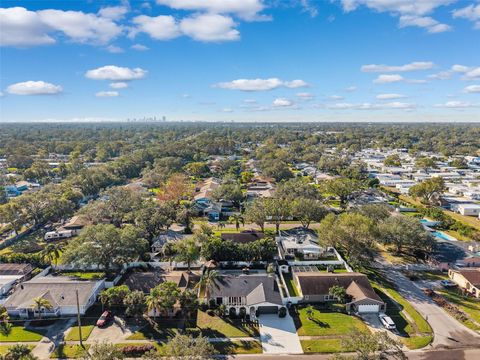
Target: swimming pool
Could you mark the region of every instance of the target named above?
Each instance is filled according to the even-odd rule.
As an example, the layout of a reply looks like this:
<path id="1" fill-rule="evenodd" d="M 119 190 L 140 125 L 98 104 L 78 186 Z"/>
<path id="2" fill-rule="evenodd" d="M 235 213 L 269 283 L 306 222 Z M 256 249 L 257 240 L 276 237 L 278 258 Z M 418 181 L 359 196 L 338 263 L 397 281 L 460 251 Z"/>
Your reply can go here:
<path id="1" fill-rule="evenodd" d="M 450 241 L 456 241 L 458 240 L 442 232 L 436 231 L 435 231 L 431 233 L 433 234 L 433 235 L 443 240 Z"/>

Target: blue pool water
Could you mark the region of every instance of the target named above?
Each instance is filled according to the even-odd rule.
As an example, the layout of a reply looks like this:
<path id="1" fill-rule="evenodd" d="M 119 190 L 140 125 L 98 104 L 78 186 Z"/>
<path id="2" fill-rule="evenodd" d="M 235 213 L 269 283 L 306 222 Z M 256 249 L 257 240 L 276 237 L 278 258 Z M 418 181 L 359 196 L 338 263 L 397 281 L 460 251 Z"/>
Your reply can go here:
<path id="1" fill-rule="evenodd" d="M 433 235 L 441 239 L 448 241 L 456 241 L 456 239 L 446 234 L 445 234 L 441 232 L 436 231 L 432 232 Z"/>

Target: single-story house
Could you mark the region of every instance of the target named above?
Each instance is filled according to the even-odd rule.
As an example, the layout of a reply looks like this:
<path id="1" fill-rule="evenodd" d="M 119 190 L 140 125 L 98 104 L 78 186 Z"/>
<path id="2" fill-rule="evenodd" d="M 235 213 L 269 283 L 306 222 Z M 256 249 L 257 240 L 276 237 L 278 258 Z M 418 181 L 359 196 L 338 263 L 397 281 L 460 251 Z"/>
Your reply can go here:
<path id="1" fill-rule="evenodd" d="M 284 256 L 288 255 L 292 256 L 303 256 L 304 260 L 319 259 L 326 251 L 326 249 L 318 245 L 318 239 L 314 231 L 299 227 L 279 232 L 281 233 L 276 238 L 277 243 L 281 246 Z"/>
<path id="2" fill-rule="evenodd" d="M 451 207 L 452 210 L 462 215 L 467 216 L 477 216 L 477 218 L 480 214 L 480 204 L 468 203 L 461 203 L 459 204 L 452 204 Z"/>
<path id="3" fill-rule="evenodd" d="M 155 288 L 158 285 L 165 282 L 174 282 L 180 290 L 182 292 L 188 289 L 190 290 L 194 290 L 196 285 L 200 279 L 200 275 L 192 272 L 182 271 L 165 271 L 160 268 L 156 268 L 148 271 L 143 272 L 135 271 L 128 274 L 123 281 L 122 284 L 128 286 L 131 291 L 141 291 L 145 294 L 149 294 L 151 289 Z M 181 307 L 179 302 L 177 301 L 172 311 L 167 316 L 174 316 L 180 312 L 181 312 Z M 151 309 L 147 314 L 152 317 L 160 315 L 156 309 Z"/>
<path id="4" fill-rule="evenodd" d="M 211 290 L 208 301 L 214 298 L 216 305 L 225 305 L 227 313 L 238 315 L 243 313 L 250 316 L 251 319 L 262 314 L 277 314 L 279 309 L 283 306 L 281 294 L 275 277 L 271 275 L 227 275 L 220 276 Z"/>
<path id="5" fill-rule="evenodd" d="M 176 242 L 185 238 L 187 235 L 182 232 L 178 231 L 170 230 L 170 229 L 160 234 L 155 238 L 153 240 L 153 244 L 151 245 L 151 249 L 153 253 L 159 253 L 163 251 L 163 247 L 166 243 L 171 242 Z"/>
<path id="6" fill-rule="evenodd" d="M 366 275 L 359 273 L 336 273 L 314 272 L 293 272 L 293 276 L 294 282 L 302 298 L 301 302 L 306 303 L 310 303 L 336 301 L 335 297 L 329 294 L 330 288 L 334 286 L 340 286 L 344 288 L 348 297 L 346 305 L 347 311 L 358 313 L 377 313 L 385 311 L 386 305 L 374 291 Z"/>
<path id="7" fill-rule="evenodd" d="M 480 269 L 478 268 L 476 269 L 465 269 L 459 270 L 449 269 L 448 274 L 451 280 L 457 284 L 461 289 L 470 294 L 480 299 Z"/>
<path id="8" fill-rule="evenodd" d="M 264 237 L 264 233 L 250 230 L 246 230 L 239 233 L 222 233 L 221 235 L 221 239 L 231 241 L 235 243 L 244 244 L 250 243 L 261 239 Z"/>
<path id="9" fill-rule="evenodd" d="M 13 317 L 18 317 L 28 319 L 39 317 L 40 314 L 35 305 L 34 298 L 43 298 L 49 301 L 52 306 L 52 309 L 41 308 L 40 311 L 43 317 L 73 316 L 77 314 L 77 304 L 76 295 L 78 291 L 79 306 L 81 315 L 84 315 L 89 308 L 94 304 L 99 294 L 105 287 L 104 280 L 98 281 L 79 281 L 68 277 L 58 276 L 46 276 L 31 279 L 18 285 L 12 295 L 5 301 L 4 305 L 9 315 Z"/>
<path id="10" fill-rule="evenodd" d="M 461 259 L 456 262 L 456 265 L 460 267 L 480 267 L 480 256 L 468 256 L 467 258 Z"/>
<path id="11" fill-rule="evenodd" d="M 76 215 L 78 216 L 73 216 L 69 221 L 60 228 L 57 230 L 61 231 L 63 230 L 72 232 L 72 235 L 78 235 L 82 229 L 86 226 L 90 224 L 90 222 L 86 219 L 84 217 L 80 216 Z"/>
<path id="12" fill-rule="evenodd" d="M 217 188 L 220 186 L 220 181 L 214 178 L 208 178 L 195 189 L 196 191 L 194 197 L 195 202 L 201 204 L 207 204 L 211 202 L 212 198 L 212 192 Z"/>
<path id="13" fill-rule="evenodd" d="M 27 279 L 30 275 L 33 269 L 30 264 L 10 264 L 0 264 L 0 296 L 3 296 L 9 293 L 12 288 L 17 284 Z"/>

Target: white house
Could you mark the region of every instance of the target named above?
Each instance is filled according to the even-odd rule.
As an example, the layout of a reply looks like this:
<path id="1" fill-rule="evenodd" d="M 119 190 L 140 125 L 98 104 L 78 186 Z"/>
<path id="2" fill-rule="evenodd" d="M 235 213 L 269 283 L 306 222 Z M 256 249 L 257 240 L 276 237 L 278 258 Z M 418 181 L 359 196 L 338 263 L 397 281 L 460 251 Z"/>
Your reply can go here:
<path id="1" fill-rule="evenodd" d="M 326 251 L 326 249 L 318 245 L 318 240 L 314 232 L 300 228 L 295 228 L 284 231 L 280 231 L 280 234 L 276 238 L 277 243 L 280 244 L 281 248 L 283 251 L 284 255 L 299 256 L 303 256 L 304 259 L 317 259 L 323 255 Z"/>
<path id="2" fill-rule="evenodd" d="M 76 294 L 78 290 L 80 314 L 84 315 L 87 310 L 94 304 L 100 291 L 105 287 L 104 280 L 98 281 L 78 281 L 68 277 L 60 276 L 42 276 L 22 283 L 17 286 L 13 294 L 5 301 L 4 305 L 9 315 L 13 317 L 17 317 L 29 319 L 39 317 L 39 309 L 36 308 L 34 298 L 41 298 L 45 299 L 52 305 L 52 309 L 41 308 L 40 311 L 43 317 L 73 316 L 77 314 L 77 309 Z"/>
<path id="3" fill-rule="evenodd" d="M 450 269 L 448 273 L 449 277 L 453 281 L 462 289 L 466 292 L 480 299 L 480 269 L 470 269 L 456 270 Z"/>
<path id="4" fill-rule="evenodd" d="M 452 210 L 462 215 L 467 216 L 477 216 L 477 218 L 480 214 L 480 204 L 466 203 L 461 203 L 459 204 L 452 204 L 451 206 Z"/>

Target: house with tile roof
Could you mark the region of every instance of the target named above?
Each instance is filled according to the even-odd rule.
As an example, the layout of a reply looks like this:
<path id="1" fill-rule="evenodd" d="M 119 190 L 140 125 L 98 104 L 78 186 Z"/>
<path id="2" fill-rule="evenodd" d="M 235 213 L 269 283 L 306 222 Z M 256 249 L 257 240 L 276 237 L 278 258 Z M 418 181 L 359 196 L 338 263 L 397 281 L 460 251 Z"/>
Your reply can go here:
<path id="1" fill-rule="evenodd" d="M 474 269 L 466 269 L 458 270 L 450 269 L 448 273 L 450 279 L 454 282 L 463 290 L 467 293 L 480 299 L 480 268 L 476 268 Z"/>

